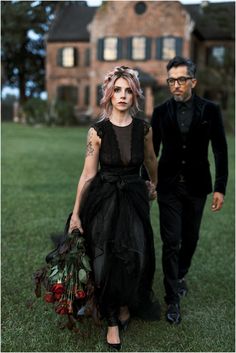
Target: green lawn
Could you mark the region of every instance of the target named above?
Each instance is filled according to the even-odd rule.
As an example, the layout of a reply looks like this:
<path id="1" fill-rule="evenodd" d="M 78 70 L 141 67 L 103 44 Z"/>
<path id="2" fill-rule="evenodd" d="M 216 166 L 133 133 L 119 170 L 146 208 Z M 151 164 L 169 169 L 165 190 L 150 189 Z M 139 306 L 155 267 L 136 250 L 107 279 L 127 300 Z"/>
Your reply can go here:
<path id="1" fill-rule="evenodd" d="M 87 320 L 81 325 L 83 333 L 90 332 L 88 337 L 66 330 L 61 330 L 58 326 L 65 318 L 54 314 L 53 307 L 34 297 L 33 272 L 44 264 L 45 255 L 51 250 L 50 233 L 62 231 L 66 219 L 73 206 L 78 178 L 83 164 L 87 128 L 50 128 L 42 127 L 36 128 L 5 123 L 2 126 L 2 276 L 1 284 L 2 290 L 2 352 L 50 352 L 107 351 L 105 340 L 105 324 L 103 329 L 94 326 L 91 320 Z M 201 230 L 201 236 L 188 278 L 190 290 L 189 295 L 182 300 L 181 308 L 183 320 L 179 326 L 172 326 L 164 320 L 165 307 L 161 265 L 161 244 L 158 225 L 158 212 L 156 202 L 152 206 L 152 222 L 155 234 L 157 265 L 154 288 L 162 304 L 162 321 L 149 323 L 133 319 L 127 332 L 122 335 L 123 351 L 168 352 L 235 352 L 234 335 L 234 287 L 234 141 L 234 137 L 228 135 L 230 166 L 229 184 L 223 210 L 215 215 L 210 211 L 211 195 L 208 199 Z"/>

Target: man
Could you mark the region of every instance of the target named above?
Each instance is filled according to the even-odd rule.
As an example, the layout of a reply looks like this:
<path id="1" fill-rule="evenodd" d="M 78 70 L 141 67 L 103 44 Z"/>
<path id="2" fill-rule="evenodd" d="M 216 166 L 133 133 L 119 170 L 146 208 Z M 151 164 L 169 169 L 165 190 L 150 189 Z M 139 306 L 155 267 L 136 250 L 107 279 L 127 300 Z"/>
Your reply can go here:
<path id="1" fill-rule="evenodd" d="M 159 155 L 161 143 L 162 147 L 158 170 L 158 183 L 157 190 L 160 215 L 160 229 L 163 246 L 162 261 L 164 277 L 165 299 L 167 306 L 166 319 L 171 323 L 179 324 L 181 320 L 179 300 L 188 293 L 185 276 L 188 272 L 197 244 L 202 216 L 207 194 L 212 191 L 212 185 L 208 157 L 208 146 L 210 140 L 214 156 L 216 175 L 211 209 L 214 213 L 222 208 L 228 175 L 227 145 L 219 106 L 212 102 L 192 94 L 192 89 L 198 84 L 195 75 L 197 66 L 190 60 L 175 56 L 167 65 L 167 83 L 173 97 L 154 109 L 151 125 L 153 130 L 153 142 L 156 155 Z"/>

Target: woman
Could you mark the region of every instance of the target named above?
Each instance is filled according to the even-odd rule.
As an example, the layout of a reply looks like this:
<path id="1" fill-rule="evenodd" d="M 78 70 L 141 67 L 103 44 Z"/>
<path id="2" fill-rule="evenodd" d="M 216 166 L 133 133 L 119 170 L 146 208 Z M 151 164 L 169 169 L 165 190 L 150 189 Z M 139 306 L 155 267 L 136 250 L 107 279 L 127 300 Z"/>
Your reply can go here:
<path id="1" fill-rule="evenodd" d="M 101 104 L 104 110 L 101 120 L 93 124 L 88 132 L 86 156 L 83 170 L 78 185 L 76 198 L 70 224 L 69 233 L 78 228 L 86 239 L 91 260 L 95 286 L 95 294 L 101 315 L 106 318 L 108 323 L 107 342 L 109 346 L 118 350 L 121 348 L 119 333 L 119 328 L 126 328 L 129 321 L 131 313 L 144 319 L 159 320 L 160 310 L 158 302 L 151 302 L 153 277 L 155 269 L 155 259 L 152 228 L 150 222 L 148 194 L 151 199 L 156 198 L 157 170 L 157 163 L 152 143 L 152 132 L 149 124 L 142 120 L 134 117 L 139 108 L 138 99 L 143 98 L 137 71 L 121 65 L 108 73 L 104 80 Z M 145 184 L 140 175 L 140 167 L 144 163 L 150 178 L 149 184 Z"/>

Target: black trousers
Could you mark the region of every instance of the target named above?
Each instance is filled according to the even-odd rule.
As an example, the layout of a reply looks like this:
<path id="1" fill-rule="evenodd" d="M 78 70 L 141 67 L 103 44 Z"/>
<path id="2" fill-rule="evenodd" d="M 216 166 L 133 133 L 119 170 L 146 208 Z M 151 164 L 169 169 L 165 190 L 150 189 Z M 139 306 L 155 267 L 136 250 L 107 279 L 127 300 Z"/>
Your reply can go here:
<path id="1" fill-rule="evenodd" d="M 195 251 L 199 237 L 199 231 L 203 212 L 207 196 L 197 197 L 189 195 L 185 182 L 178 182 L 175 191 L 171 191 L 158 194 L 158 199 L 160 219 L 160 231 L 163 245 L 162 256 L 162 263 L 164 276 L 165 300 L 167 304 L 179 303 L 179 298 L 177 292 L 178 280 L 184 277 L 187 273 L 189 269 L 193 255 Z"/>

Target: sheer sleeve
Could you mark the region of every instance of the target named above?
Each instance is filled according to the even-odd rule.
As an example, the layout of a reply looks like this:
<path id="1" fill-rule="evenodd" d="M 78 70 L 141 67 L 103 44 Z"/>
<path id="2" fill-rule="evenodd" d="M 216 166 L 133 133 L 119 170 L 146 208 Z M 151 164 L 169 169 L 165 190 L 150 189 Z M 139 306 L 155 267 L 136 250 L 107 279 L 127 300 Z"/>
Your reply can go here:
<path id="1" fill-rule="evenodd" d="M 97 122 L 91 125 L 90 127 L 94 128 L 96 130 L 97 134 L 101 139 L 103 135 L 103 121 L 98 121 L 100 122 Z"/>

